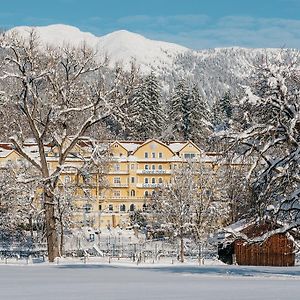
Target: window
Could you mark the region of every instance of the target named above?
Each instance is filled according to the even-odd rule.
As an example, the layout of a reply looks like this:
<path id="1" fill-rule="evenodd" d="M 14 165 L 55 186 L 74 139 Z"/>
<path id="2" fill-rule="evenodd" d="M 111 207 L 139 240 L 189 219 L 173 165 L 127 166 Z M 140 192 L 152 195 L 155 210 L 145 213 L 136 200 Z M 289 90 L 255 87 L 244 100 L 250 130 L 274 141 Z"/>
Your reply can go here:
<path id="1" fill-rule="evenodd" d="M 149 196 L 149 192 L 147 191 L 145 191 L 144 194 L 145 197 L 148 197 Z"/>
<path id="2" fill-rule="evenodd" d="M 158 165 L 158 170 L 162 170 L 162 165 Z"/>
<path id="3" fill-rule="evenodd" d="M 155 184 L 155 178 L 152 178 L 152 184 Z"/>
<path id="4" fill-rule="evenodd" d="M 155 170 L 155 165 L 152 165 L 152 170 Z"/>
<path id="5" fill-rule="evenodd" d="M 120 169 L 120 165 L 118 164 L 114 164 L 114 171 L 119 171 Z"/>
<path id="6" fill-rule="evenodd" d="M 155 152 L 152 152 L 152 158 L 155 158 L 156 156 Z"/>
<path id="7" fill-rule="evenodd" d="M 134 164 L 131 164 L 131 170 L 134 170 L 135 168 Z"/>
<path id="8" fill-rule="evenodd" d="M 135 177 L 131 177 L 131 183 L 135 183 Z"/>
<path id="9" fill-rule="evenodd" d="M 83 209 L 85 213 L 90 213 L 92 209 L 92 205 L 90 204 L 85 204 L 84 206 L 83 204 Z"/>
<path id="10" fill-rule="evenodd" d="M 149 170 L 149 165 L 145 165 L 145 170 Z"/>
<path id="11" fill-rule="evenodd" d="M 64 179 L 65 183 L 70 183 L 71 181 L 71 177 L 67 175 L 65 177 L 65 181 Z"/>
<path id="12" fill-rule="evenodd" d="M 113 211 L 113 204 L 109 204 L 108 209 L 110 212 Z"/>
<path id="13" fill-rule="evenodd" d="M 145 152 L 144 155 L 145 158 L 148 158 L 148 152 Z"/>
<path id="14" fill-rule="evenodd" d="M 159 155 L 159 158 L 162 158 L 163 156 L 163 155 L 160 151 L 158 155 Z"/>
<path id="15" fill-rule="evenodd" d="M 144 181 L 145 184 L 148 184 L 149 183 L 149 179 L 147 178 L 145 178 Z"/>
<path id="16" fill-rule="evenodd" d="M 135 205 L 133 204 L 131 204 L 129 209 L 132 213 L 135 209 Z"/>
<path id="17" fill-rule="evenodd" d="M 121 194 L 119 190 L 115 191 L 113 193 L 114 198 L 115 197 L 120 197 Z"/>
<path id="18" fill-rule="evenodd" d="M 100 203 L 99 207 L 99 211 L 103 210 L 102 209 L 102 205 Z"/>
<path id="19" fill-rule="evenodd" d="M 135 195 L 135 190 L 131 190 L 131 193 L 130 193 L 133 198 Z"/>
<path id="20" fill-rule="evenodd" d="M 162 178 L 159 178 L 158 181 L 159 184 L 162 184 L 163 182 Z"/>
<path id="21" fill-rule="evenodd" d="M 147 206 L 144 202 L 142 209 L 144 211 L 148 210 L 147 209 Z"/>
<path id="22" fill-rule="evenodd" d="M 118 144 L 115 144 L 114 147 L 117 148 L 118 148 Z"/>
<path id="23" fill-rule="evenodd" d="M 185 159 L 191 159 L 195 158 L 195 154 L 193 153 L 185 153 L 184 156 Z"/>
<path id="24" fill-rule="evenodd" d="M 125 212 L 126 211 L 126 207 L 125 204 L 121 204 L 120 207 L 120 212 Z"/>
<path id="25" fill-rule="evenodd" d="M 114 177 L 114 184 L 120 184 L 121 182 L 120 177 Z"/>
<path id="26" fill-rule="evenodd" d="M 176 169 L 177 168 L 177 164 L 174 164 L 173 168 Z"/>

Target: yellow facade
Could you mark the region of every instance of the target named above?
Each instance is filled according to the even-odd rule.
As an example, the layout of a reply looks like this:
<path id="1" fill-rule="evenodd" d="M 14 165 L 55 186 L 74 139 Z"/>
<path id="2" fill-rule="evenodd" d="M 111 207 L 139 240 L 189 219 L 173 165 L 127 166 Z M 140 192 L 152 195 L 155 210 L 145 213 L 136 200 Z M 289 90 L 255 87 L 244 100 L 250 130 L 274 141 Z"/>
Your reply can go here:
<path id="1" fill-rule="evenodd" d="M 78 171 L 84 164 L 83 158 L 88 159 L 92 156 L 92 149 L 85 143 L 76 146 L 68 157 L 60 177 L 58 190 L 61 195 L 68 194 L 72 198 L 74 226 L 91 226 L 95 228 L 112 227 L 119 226 L 123 228 L 129 225 L 129 214 L 134 211 L 145 209 L 152 194 L 156 189 L 170 181 L 172 172 L 183 163 L 190 161 L 198 161 L 204 155 L 203 151 L 190 141 L 180 142 L 170 142 L 166 144 L 158 140 L 152 139 L 144 142 L 128 141 L 116 141 L 109 143 L 108 167 L 104 173 L 97 168 L 91 169 L 87 179 Z M 58 163 L 57 149 L 49 147 L 47 151 L 47 160 L 50 171 L 54 171 Z M 11 149 L 5 157 L 0 153 L 0 163 L 4 163 L 9 158 L 20 159 L 20 155 Z M 27 146 L 27 153 L 37 153 L 34 144 Z"/>

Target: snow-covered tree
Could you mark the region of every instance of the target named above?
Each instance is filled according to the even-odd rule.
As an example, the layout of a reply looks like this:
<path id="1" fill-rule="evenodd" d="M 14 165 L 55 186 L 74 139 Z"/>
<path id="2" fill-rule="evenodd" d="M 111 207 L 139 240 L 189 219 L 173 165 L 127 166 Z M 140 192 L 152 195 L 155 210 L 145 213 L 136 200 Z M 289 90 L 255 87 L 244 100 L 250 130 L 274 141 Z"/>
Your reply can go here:
<path id="1" fill-rule="evenodd" d="M 155 223 L 160 225 L 160 230 L 162 229 L 169 235 L 179 240 L 180 247 L 179 253 L 180 261 L 184 262 L 184 238 L 193 238 L 198 244 L 202 244 L 207 239 L 208 235 L 218 228 L 226 219 L 228 212 L 228 206 L 222 197 L 222 193 L 218 187 L 219 177 L 210 169 L 204 168 L 203 164 L 192 163 L 187 165 L 183 165 L 174 171 L 171 178 L 171 182 L 160 188 L 154 196 L 152 205 L 153 209 L 151 218 L 153 218 Z"/>
<path id="2" fill-rule="evenodd" d="M 17 118 L 11 126 L 15 131 L 15 135 L 10 138 L 17 152 L 39 172 L 42 184 L 46 231 L 49 261 L 53 261 L 59 254 L 55 210 L 55 189 L 68 156 L 82 135 L 93 125 L 105 120 L 111 113 L 111 108 L 107 100 L 112 90 L 106 88 L 103 80 L 99 82 L 102 64 L 95 61 L 95 53 L 84 45 L 78 49 L 65 47 L 57 49 L 45 48 L 41 49 L 36 35 L 33 30 L 28 39 L 24 40 L 13 34 L 9 36 L 2 36 L 0 43 L 1 50 L 5 51 L 5 57 L 0 66 L 0 76 L 1 86 L 7 99 L 6 108 L 16 112 Z M 56 146 L 58 150 L 58 164 L 55 170 L 50 169 L 47 162 L 46 147 L 49 143 Z M 37 145 L 38 159 L 25 151 L 23 143 L 26 138 L 32 138 Z"/>
<path id="3" fill-rule="evenodd" d="M 300 74 L 299 62 L 296 55 L 288 55 L 283 50 L 276 60 L 264 59 L 261 66 L 253 76 L 253 86 L 245 88 L 246 96 L 241 100 L 240 114 L 241 118 L 239 124 L 226 136 L 231 139 L 233 148 L 241 155 L 251 157 L 253 164 L 248 175 L 253 192 L 252 206 L 255 210 L 255 215 L 263 218 L 272 211 L 277 218 L 291 227 L 300 225 L 300 175 L 299 171 L 300 155 Z"/>
<path id="4" fill-rule="evenodd" d="M 229 91 L 227 91 L 220 99 L 216 99 L 216 100 L 213 105 L 213 115 L 215 130 L 217 131 L 225 129 L 229 127 L 233 113 L 233 106 L 232 102 L 233 100 L 231 95 Z"/>
<path id="5" fill-rule="evenodd" d="M 213 128 L 212 121 L 212 117 L 209 106 L 206 101 L 202 98 L 200 94 L 199 89 L 195 84 L 191 89 L 190 98 L 190 110 L 189 114 L 190 122 L 190 127 L 189 134 L 188 138 L 199 144 L 203 143 L 211 133 Z"/>
<path id="6" fill-rule="evenodd" d="M 34 223 L 37 223 L 39 214 L 41 213 L 41 208 L 37 207 L 34 199 L 35 195 L 35 191 L 38 186 L 38 180 L 27 166 L 23 163 L 17 163 L 11 162 L 0 168 L 0 229 L 2 237 L 2 242 L 9 242 L 13 239 L 23 242 L 27 239 L 29 232 L 32 244 L 34 241 L 34 230 L 35 232 Z"/>
<path id="7" fill-rule="evenodd" d="M 130 108 L 128 112 L 130 119 L 132 131 L 136 131 L 132 135 L 136 138 L 140 139 L 144 139 L 156 137 L 160 136 L 164 119 L 164 115 L 162 109 L 159 83 L 157 78 L 152 71 L 138 86 L 134 91 Z"/>
<path id="8" fill-rule="evenodd" d="M 190 130 L 190 118 L 191 104 L 190 93 L 189 88 L 185 80 L 181 79 L 175 87 L 173 94 L 171 95 L 169 113 L 170 117 L 169 118 L 173 128 L 172 131 L 175 139 L 188 139 L 188 134 Z"/>

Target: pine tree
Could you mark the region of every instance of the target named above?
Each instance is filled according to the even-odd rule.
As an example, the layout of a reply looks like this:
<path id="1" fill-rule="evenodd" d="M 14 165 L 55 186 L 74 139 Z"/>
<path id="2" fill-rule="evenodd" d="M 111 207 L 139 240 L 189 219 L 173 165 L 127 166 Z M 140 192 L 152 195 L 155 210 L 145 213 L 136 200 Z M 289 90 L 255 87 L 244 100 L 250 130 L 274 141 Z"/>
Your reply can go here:
<path id="1" fill-rule="evenodd" d="M 229 91 L 227 91 L 221 99 L 220 103 L 222 111 L 223 111 L 228 119 L 231 119 L 232 115 L 232 108 L 231 99 L 232 97 Z"/>
<path id="2" fill-rule="evenodd" d="M 160 136 L 162 127 L 164 114 L 163 113 L 161 103 L 160 88 L 156 76 L 152 73 L 148 75 L 136 89 L 133 95 L 131 106 L 129 111 L 131 123 L 132 135 L 134 138 L 143 139 L 151 138 Z"/>
<path id="3" fill-rule="evenodd" d="M 208 135 L 211 131 L 213 127 L 211 120 L 212 116 L 208 104 L 202 98 L 196 85 L 195 84 L 192 88 L 190 96 L 190 111 L 189 115 L 190 121 L 190 129 L 188 138 L 193 140 L 199 143 L 203 141 Z"/>
<path id="4" fill-rule="evenodd" d="M 187 84 L 184 80 L 180 80 L 175 88 L 174 92 L 171 98 L 170 113 L 169 111 L 170 116 L 170 120 L 172 124 L 173 138 L 178 139 L 187 139 L 188 133 L 190 129 L 190 109 L 191 105 L 190 100 L 190 93 Z"/>
<path id="5" fill-rule="evenodd" d="M 217 99 L 214 104 L 213 106 L 213 110 L 214 128 L 216 131 L 223 130 L 229 128 L 230 121 L 232 117 L 233 111 L 233 110 L 231 102 L 231 95 L 229 91 L 227 91 L 221 99 Z"/>

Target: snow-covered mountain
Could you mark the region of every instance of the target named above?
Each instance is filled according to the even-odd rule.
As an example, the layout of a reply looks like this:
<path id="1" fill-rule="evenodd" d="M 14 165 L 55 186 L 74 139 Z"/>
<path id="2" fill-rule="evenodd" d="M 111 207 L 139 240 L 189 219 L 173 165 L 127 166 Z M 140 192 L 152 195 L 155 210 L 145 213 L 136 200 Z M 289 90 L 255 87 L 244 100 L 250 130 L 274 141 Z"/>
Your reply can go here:
<path id="1" fill-rule="evenodd" d="M 64 44 L 75 46 L 85 43 L 96 50 L 99 56 L 108 55 L 111 64 L 122 63 L 127 67 L 133 60 L 145 70 L 158 67 L 171 67 L 174 60 L 177 55 L 187 52 L 189 49 L 176 44 L 152 40 L 148 39 L 141 35 L 124 30 L 116 31 L 101 37 L 98 37 L 90 33 L 81 31 L 77 28 L 72 26 L 57 24 L 59 25 L 54 25 L 38 27 L 31 27 L 24 26 L 12 28 L 9 32 L 15 31 L 25 37 L 29 35 L 30 31 L 34 28 L 40 39 L 43 44 L 49 44 L 53 46 L 60 46 Z"/>
<path id="2" fill-rule="evenodd" d="M 66 25 L 49 25 L 51 26 L 34 27 L 43 45 L 49 44 L 53 46 L 61 46 L 64 44 L 75 46 L 85 43 L 96 50 L 100 58 L 102 58 L 107 55 L 110 60 L 110 65 L 113 66 L 117 63 L 121 63 L 128 68 L 133 60 L 139 65 L 142 72 L 146 73 L 153 69 L 159 75 L 162 81 L 162 85 L 167 89 L 180 78 L 186 78 L 189 82 L 198 84 L 202 92 L 202 96 L 209 102 L 213 102 L 213 100 L 220 97 L 228 90 L 236 94 L 240 92 L 241 86 L 248 83 L 249 76 L 261 58 L 267 55 L 269 60 L 276 56 L 283 49 L 250 49 L 237 47 L 209 49 L 196 51 L 176 44 L 148 39 L 141 35 L 124 30 L 116 31 L 106 35 L 99 37 L 87 32 L 82 32 L 78 28 Z M 33 27 L 15 27 L 8 32 L 16 31 L 24 37 L 28 36 Z"/>

